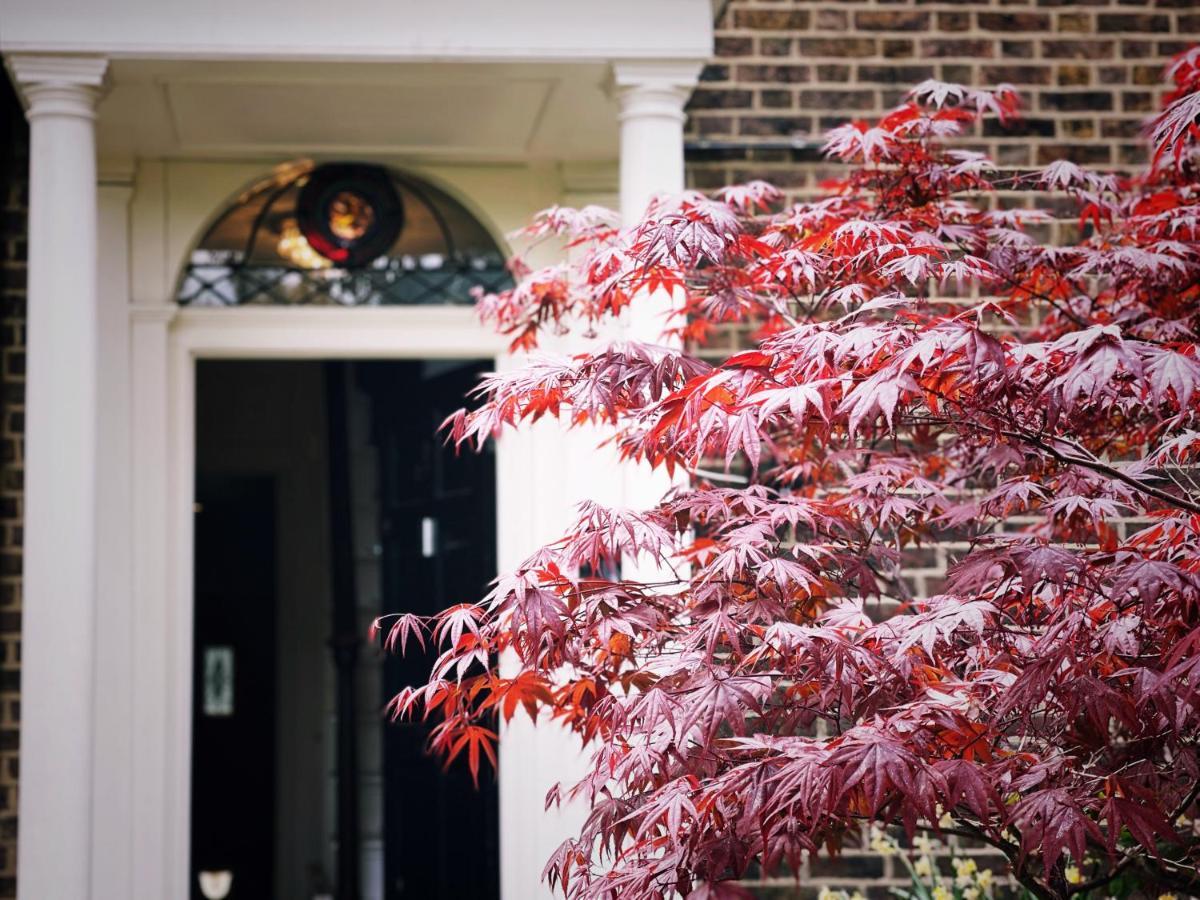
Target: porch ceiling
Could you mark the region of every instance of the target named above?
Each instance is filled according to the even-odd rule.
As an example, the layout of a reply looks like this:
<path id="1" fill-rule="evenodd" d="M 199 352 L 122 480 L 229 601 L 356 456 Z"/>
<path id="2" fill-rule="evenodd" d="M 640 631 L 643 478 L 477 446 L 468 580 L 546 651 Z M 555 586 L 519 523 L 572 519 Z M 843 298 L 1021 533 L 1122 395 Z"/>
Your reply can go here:
<path id="1" fill-rule="evenodd" d="M 607 85 L 608 68 L 600 63 L 398 63 L 153 61 L 116 58 L 110 66 L 108 91 L 99 108 L 98 143 L 100 158 L 117 160 L 141 157 L 193 158 L 354 154 L 448 161 L 509 161 L 523 159 L 586 160 L 615 159 L 617 152 L 617 109 Z"/>

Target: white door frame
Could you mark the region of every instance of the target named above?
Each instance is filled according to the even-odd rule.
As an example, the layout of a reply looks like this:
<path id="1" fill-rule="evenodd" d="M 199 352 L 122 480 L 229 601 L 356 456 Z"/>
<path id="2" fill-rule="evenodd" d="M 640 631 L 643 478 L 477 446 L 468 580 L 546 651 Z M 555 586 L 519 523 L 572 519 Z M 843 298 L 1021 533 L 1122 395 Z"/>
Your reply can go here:
<path id="1" fill-rule="evenodd" d="M 470 307 L 333 308 L 329 307 L 192 309 L 158 306 L 132 308 L 132 522 L 133 562 L 131 652 L 133 702 L 131 706 L 134 755 L 132 770 L 131 868 L 136 897 L 188 897 L 190 822 L 193 606 L 193 514 L 195 471 L 195 371 L 199 359 L 504 358 L 505 342 L 480 324 Z M 497 491 L 497 534 L 527 533 L 527 510 L 501 498 L 514 493 Z M 513 456 L 502 446 L 497 453 L 498 471 L 512 470 Z"/>

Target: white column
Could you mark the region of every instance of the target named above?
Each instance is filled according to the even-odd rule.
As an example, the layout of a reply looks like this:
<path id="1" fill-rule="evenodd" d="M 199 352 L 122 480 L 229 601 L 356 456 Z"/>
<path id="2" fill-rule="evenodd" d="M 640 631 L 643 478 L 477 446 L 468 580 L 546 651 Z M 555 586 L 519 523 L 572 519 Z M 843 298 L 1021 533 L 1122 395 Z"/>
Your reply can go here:
<path id="1" fill-rule="evenodd" d="M 107 62 L 99 58 L 14 56 L 8 63 L 27 104 L 31 144 L 27 322 L 28 331 L 22 676 L 18 865 L 20 898 L 87 898 L 91 895 L 93 690 L 95 652 L 97 427 L 97 202 L 95 107 Z"/>
<path id="2" fill-rule="evenodd" d="M 683 129 L 686 118 L 684 107 L 696 84 L 702 64 L 697 61 L 636 61 L 614 63 L 613 79 L 619 104 L 620 150 L 619 176 L 621 213 L 626 223 L 634 221 L 642 214 L 651 198 L 657 194 L 680 192 L 685 186 L 684 171 Z"/>
<path id="3" fill-rule="evenodd" d="M 612 70 L 619 104 L 620 142 L 619 172 L 621 215 L 626 225 L 637 221 L 655 195 L 679 193 L 685 186 L 683 134 L 686 115 L 683 109 L 698 79 L 702 64 L 697 61 L 639 61 L 615 63 Z M 676 302 L 665 290 L 637 298 L 626 314 L 625 338 L 659 344 L 667 343 L 662 332 L 673 323 L 670 314 Z M 673 483 L 664 471 L 654 472 L 645 464 L 623 466 L 623 505 L 633 509 L 649 509 L 656 505 Z M 626 562 L 625 575 L 653 580 L 658 572 Z"/>
<path id="4" fill-rule="evenodd" d="M 683 134 L 686 117 L 684 107 L 698 78 L 702 63 L 692 61 L 638 61 L 614 63 L 613 80 L 619 105 L 619 179 L 620 211 L 625 225 L 639 220 L 651 199 L 657 195 L 679 193 L 685 186 Z M 671 306 L 671 298 L 665 294 L 634 303 L 627 314 L 626 336 L 631 339 L 659 343 Z"/>

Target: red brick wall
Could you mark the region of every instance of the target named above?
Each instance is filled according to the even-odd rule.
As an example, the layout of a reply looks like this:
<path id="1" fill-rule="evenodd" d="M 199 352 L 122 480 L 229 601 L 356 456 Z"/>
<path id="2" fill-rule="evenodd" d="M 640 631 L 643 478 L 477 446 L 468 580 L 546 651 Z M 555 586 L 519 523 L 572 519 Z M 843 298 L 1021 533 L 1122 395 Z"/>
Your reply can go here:
<path id="1" fill-rule="evenodd" d="M 905 90 L 926 77 L 986 87 L 1006 80 L 1021 89 L 1025 120 L 1011 131 L 986 122 L 971 143 L 1008 167 L 1037 166 L 1061 157 L 1102 166 L 1128 166 L 1144 159 L 1137 137 L 1142 120 L 1158 103 L 1162 66 L 1169 57 L 1200 38 L 1200 4 L 1195 0 L 956 0 L 924 1 L 730 0 L 717 21 L 716 54 L 690 104 L 688 161 L 691 183 L 702 188 L 763 176 L 785 188 L 804 191 L 825 171 L 816 152 L 823 131 L 850 118 L 873 118 L 899 102 Z"/>

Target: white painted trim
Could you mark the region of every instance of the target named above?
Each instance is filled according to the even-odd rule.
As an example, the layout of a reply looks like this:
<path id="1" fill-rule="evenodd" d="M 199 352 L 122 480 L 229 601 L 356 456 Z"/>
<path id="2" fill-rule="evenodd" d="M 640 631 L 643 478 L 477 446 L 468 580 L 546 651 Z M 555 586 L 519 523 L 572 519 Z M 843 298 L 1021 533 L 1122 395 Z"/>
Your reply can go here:
<path id="1" fill-rule="evenodd" d="M 130 821 L 132 808 L 131 782 L 135 733 L 131 730 L 134 662 L 132 655 L 133 611 L 129 599 L 132 588 L 132 549 L 129 530 L 132 493 L 130 459 L 131 420 L 129 298 L 129 206 L 133 188 L 129 182 L 101 184 L 98 189 L 99 206 L 97 399 L 98 405 L 97 488 L 97 539 L 94 704 L 98 712 L 94 723 L 92 827 L 92 897 L 130 896 L 131 868 L 128 830 L 110 828 L 111 821 Z"/>
<path id="2" fill-rule="evenodd" d="M 371 307 L 367 308 L 248 306 L 233 308 L 180 308 L 171 312 L 172 339 L 181 352 L 197 357 L 314 358 L 356 358 L 385 357 L 408 358 L 495 357 L 504 351 L 506 341 L 480 323 L 472 306 Z M 160 308 L 133 307 L 133 318 L 161 316 Z"/>
<path id="3" fill-rule="evenodd" d="M 195 365 L 199 359 L 434 358 L 464 357 L 497 359 L 505 354 L 504 341 L 478 323 L 471 307 L 181 309 L 146 305 L 130 307 L 134 362 L 132 447 L 135 568 L 133 596 L 135 674 L 133 711 L 137 758 L 133 767 L 133 897 L 188 897 L 191 757 L 193 592 L 193 488 L 195 477 Z M 498 499 L 498 528 L 523 529 L 527 513 L 509 491 Z M 497 466 L 512 472 L 512 462 L 500 448 Z"/>

